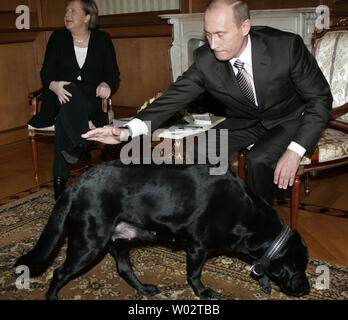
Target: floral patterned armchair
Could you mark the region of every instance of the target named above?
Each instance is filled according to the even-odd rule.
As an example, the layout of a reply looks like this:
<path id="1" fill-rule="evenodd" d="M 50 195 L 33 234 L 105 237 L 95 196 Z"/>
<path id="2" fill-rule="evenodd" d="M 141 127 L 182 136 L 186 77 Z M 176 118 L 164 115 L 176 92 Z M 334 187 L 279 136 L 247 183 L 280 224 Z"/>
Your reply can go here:
<path id="1" fill-rule="evenodd" d="M 307 195 L 309 192 L 309 183 L 308 174 L 312 171 L 324 170 L 348 164 L 348 26 L 344 27 L 335 27 L 313 34 L 313 48 L 312 53 L 316 58 L 319 66 L 330 85 L 331 90 L 333 97 L 333 103 L 332 118 L 328 126 L 323 132 L 319 141 L 315 152 L 311 158 L 305 156 L 302 160 L 292 190 L 291 217 L 291 227 L 296 229 L 299 204 L 299 199 L 301 176 L 305 175 L 306 186 L 305 189 Z"/>

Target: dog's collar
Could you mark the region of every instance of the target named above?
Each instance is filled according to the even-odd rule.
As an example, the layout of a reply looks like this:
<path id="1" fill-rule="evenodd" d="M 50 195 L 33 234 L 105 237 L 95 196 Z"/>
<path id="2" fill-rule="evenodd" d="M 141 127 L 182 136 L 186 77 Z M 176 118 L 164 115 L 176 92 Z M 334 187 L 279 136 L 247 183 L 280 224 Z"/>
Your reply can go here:
<path id="1" fill-rule="evenodd" d="M 260 277 L 264 276 L 265 273 L 270 264 L 273 257 L 277 255 L 277 254 L 284 246 L 290 237 L 292 232 L 290 228 L 286 225 L 284 225 L 282 230 L 281 232 L 273 242 L 269 249 L 265 252 L 263 256 L 255 263 L 254 263 L 250 269 L 251 272 Z"/>

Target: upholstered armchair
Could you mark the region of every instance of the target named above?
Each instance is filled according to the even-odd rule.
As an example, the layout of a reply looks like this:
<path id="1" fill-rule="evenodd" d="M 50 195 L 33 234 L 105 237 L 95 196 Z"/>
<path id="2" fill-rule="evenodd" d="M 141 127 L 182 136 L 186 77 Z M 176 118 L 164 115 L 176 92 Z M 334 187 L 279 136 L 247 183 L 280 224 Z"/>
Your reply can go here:
<path id="1" fill-rule="evenodd" d="M 292 191 L 291 216 L 291 227 L 294 229 L 297 225 L 301 176 L 305 175 L 306 184 L 305 189 L 307 195 L 309 192 L 309 173 L 313 171 L 325 170 L 336 167 L 348 164 L 348 27 L 335 27 L 313 35 L 313 48 L 312 53 L 316 57 L 318 64 L 330 85 L 331 90 L 333 97 L 333 104 L 332 117 L 327 128 L 323 132 L 319 141 L 315 152 L 311 158 L 304 156 L 299 168 Z"/>
<path id="2" fill-rule="evenodd" d="M 39 186 L 39 170 L 38 157 L 38 153 L 37 138 L 45 136 L 55 136 L 55 129 L 54 125 L 49 127 L 42 128 L 38 128 L 28 125 L 28 134 L 31 145 L 32 155 L 34 170 L 34 178 L 37 186 Z M 41 89 L 34 92 L 29 93 L 30 104 L 31 108 L 31 116 L 33 116 L 39 112 L 41 104 L 43 89 Z M 103 99 L 102 104 L 102 110 L 107 113 L 108 110 L 108 103 L 107 99 Z M 90 121 L 90 127 L 92 130 L 93 126 Z"/>
<path id="3" fill-rule="evenodd" d="M 314 33 L 312 41 L 313 46 L 312 53 L 316 57 L 318 64 L 330 85 L 333 97 L 333 107 L 331 120 L 321 136 L 316 149 L 312 157 L 305 155 L 300 164 L 291 193 L 291 212 L 290 223 L 292 230 L 297 227 L 301 181 L 303 175 L 305 182 L 305 192 L 309 195 L 309 173 L 315 171 L 324 170 L 348 164 L 348 27 L 334 27 L 330 29 Z M 240 176 L 246 180 L 245 163 L 245 154 L 247 150 L 240 153 L 238 164 L 238 171 Z"/>

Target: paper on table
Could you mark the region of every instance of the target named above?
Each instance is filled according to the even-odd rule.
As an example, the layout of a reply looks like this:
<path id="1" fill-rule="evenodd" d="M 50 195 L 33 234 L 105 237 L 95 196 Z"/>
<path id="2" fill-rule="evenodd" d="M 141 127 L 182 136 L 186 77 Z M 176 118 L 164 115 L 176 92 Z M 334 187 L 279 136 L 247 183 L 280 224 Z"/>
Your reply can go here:
<path id="1" fill-rule="evenodd" d="M 167 129 L 159 129 L 155 132 L 154 133 L 154 137 L 161 138 L 180 139 L 193 135 L 201 133 L 207 130 L 209 126 L 200 126 L 189 124 L 187 125 L 182 125 L 172 126 Z"/>
<path id="2" fill-rule="evenodd" d="M 170 128 L 166 129 L 165 128 L 156 130 L 153 134 L 154 139 L 155 138 L 160 138 L 177 139 L 181 139 L 192 135 L 199 134 L 210 129 L 214 127 L 218 124 L 225 120 L 225 117 L 216 116 L 212 115 L 211 120 L 212 118 L 212 124 L 210 125 L 201 125 L 203 126 L 196 125 L 191 123 L 186 125 L 174 126 L 172 127 L 183 127 L 185 126 L 189 128 L 183 130 L 169 131 L 169 129 Z M 191 127 L 201 127 L 197 129 L 190 128 Z"/>
<path id="3" fill-rule="evenodd" d="M 204 113 L 206 114 L 192 114 L 193 120 L 194 118 L 194 123 L 198 125 L 211 125 L 212 122 L 210 117 L 209 113 Z"/>
<path id="4" fill-rule="evenodd" d="M 202 126 L 192 125 L 176 125 L 169 127 L 167 130 L 170 132 L 175 134 L 176 133 L 189 132 L 187 131 L 194 132 L 199 132 L 203 130 L 204 129 Z"/>

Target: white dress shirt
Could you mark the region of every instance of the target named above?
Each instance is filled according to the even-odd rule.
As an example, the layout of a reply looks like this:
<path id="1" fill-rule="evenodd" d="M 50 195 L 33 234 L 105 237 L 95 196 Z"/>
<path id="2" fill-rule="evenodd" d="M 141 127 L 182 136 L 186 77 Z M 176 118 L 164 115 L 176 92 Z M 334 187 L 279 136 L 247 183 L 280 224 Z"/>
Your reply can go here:
<path id="1" fill-rule="evenodd" d="M 239 70 L 232 64 L 238 59 L 244 63 L 244 67 L 248 75 L 251 82 L 254 94 L 255 100 L 256 105 L 258 105 L 254 81 L 252 65 L 252 45 L 250 35 L 248 35 L 248 42 L 246 47 L 242 53 L 238 58 L 234 58 L 230 60 L 230 62 L 235 73 L 236 76 Z M 132 133 L 132 137 L 136 137 L 136 136 L 144 134 L 148 134 L 148 127 L 144 122 L 139 119 L 133 119 L 125 125 L 130 128 Z M 289 149 L 297 153 L 302 157 L 307 150 L 297 143 L 293 141 L 289 144 L 288 149 Z"/>
<path id="2" fill-rule="evenodd" d="M 250 35 L 248 35 L 248 42 L 246 47 L 240 56 L 241 57 L 231 59 L 230 62 L 234 71 L 236 77 L 238 73 L 238 69 L 234 66 L 234 64 L 237 59 L 244 63 L 244 68 L 246 71 L 249 77 L 250 82 L 251 82 L 255 100 L 255 104 L 258 106 L 257 98 L 256 93 L 254 82 L 253 72 L 252 65 L 251 44 Z"/>
<path id="3" fill-rule="evenodd" d="M 80 68 L 80 70 L 83 66 L 85 62 L 87 54 L 88 48 L 89 47 L 81 48 L 83 47 L 74 46 L 76 57 L 78 64 Z M 80 78 L 79 80 L 81 80 Z"/>

